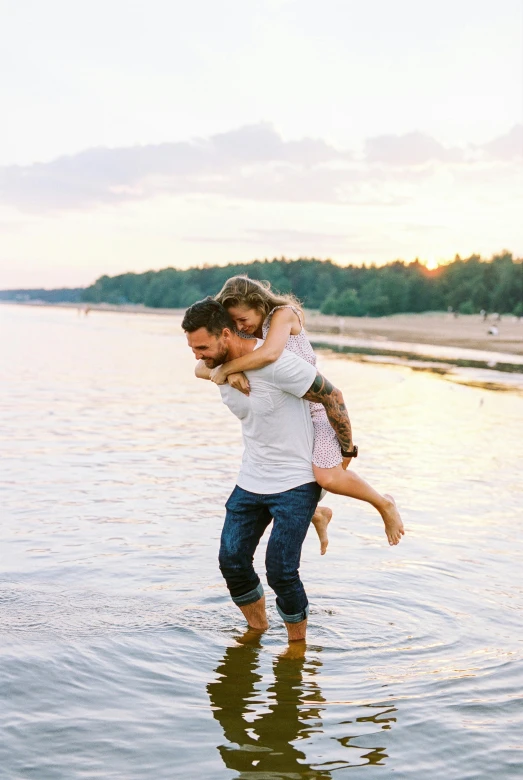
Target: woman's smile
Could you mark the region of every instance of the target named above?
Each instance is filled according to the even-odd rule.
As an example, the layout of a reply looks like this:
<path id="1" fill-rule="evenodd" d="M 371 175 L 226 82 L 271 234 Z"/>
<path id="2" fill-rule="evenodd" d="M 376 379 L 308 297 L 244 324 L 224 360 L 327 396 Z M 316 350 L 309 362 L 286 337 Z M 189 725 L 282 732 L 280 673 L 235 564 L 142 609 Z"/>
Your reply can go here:
<path id="1" fill-rule="evenodd" d="M 239 305 L 228 308 L 228 312 L 233 320 L 238 331 L 252 336 L 257 330 L 261 328 L 264 319 L 264 315 L 255 309 L 239 304 Z"/>

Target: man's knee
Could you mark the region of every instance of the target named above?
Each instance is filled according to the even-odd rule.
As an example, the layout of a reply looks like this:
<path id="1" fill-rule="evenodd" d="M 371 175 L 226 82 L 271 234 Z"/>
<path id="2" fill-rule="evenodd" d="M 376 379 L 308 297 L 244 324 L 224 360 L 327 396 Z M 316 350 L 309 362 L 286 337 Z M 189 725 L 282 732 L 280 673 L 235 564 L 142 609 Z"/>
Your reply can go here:
<path id="1" fill-rule="evenodd" d="M 283 590 L 291 590 L 295 588 L 300 581 L 299 574 L 297 568 L 290 569 L 278 563 L 271 563 L 267 562 L 266 574 L 267 576 L 267 583 L 277 594 Z"/>
<path id="2" fill-rule="evenodd" d="M 263 595 L 263 590 L 259 578 L 254 570 L 251 557 L 240 550 L 232 550 L 226 545 L 222 545 L 218 557 L 220 570 L 233 600 L 238 606 L 244 606 L 260 599 Z"/>
<path id="3" fill-rule="evenodd" d="M 239 571 L 246 568 L 246 564 L 239 553 L 233 553 L 229 550 L 220 548 L 218 559 L 220 571 L 226 579 L 228 574 Z"/>
<path id="4" fill-rule="evenodd" d="M 229 568 L 241 568 L 249 563 L 249 558 L 239 541 L 233 535 L 222 534 L 218 557 L 220 569 Z"/>
<path id="5" fill-rule="evenodd" d="M 249 582 L 252 580 L 254 573 L 252 562 L 252 557 L 239 546 L 230 543 L 226 540 L 222 540 L 218 557 L 219 567 L 222 574 L 228 585 L 234 587 L 243 582 Z"/>

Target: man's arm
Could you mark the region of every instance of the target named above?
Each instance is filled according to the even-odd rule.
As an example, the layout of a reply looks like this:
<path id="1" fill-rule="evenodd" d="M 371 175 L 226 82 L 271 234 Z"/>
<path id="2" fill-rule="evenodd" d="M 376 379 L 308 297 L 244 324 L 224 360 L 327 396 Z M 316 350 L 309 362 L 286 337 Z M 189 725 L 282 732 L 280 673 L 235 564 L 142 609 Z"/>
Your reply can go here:
<path id="1" fill-rule="evenodd" d="M 198 378 L 210 380 L 211 374 L 211 369 L 207 368 L 204 361 L 200 359 L 197 362 L 195 369 L 195 376 Z"/>
<path id="2" fill-rule="evenodd" d="M 226 382 L 232 387 L 238 390 L 248 397 L 250 393 L 250 385 L 246 376 L 242 373 L 232 373 L 227 377 Z M 195 376 L 202 379 L 211 380 L 211 370 L 207 367 L 204 361 L 200 359 L 197 362 L 195 369 Z"/>
<path id="3" fill-rule="evenodd" d="M 330 423 L 335 432 L 341 446 L 341 449 L 348 452 L 353 450 L 352 432 L 350 420 L 345 406 L 343 396 L 340 390 L 333 386 L 331 382 L 318 372 L 315 379 L 309 390 L 302 396 L 305 400 L 322 404 L 326 411 Z"/>

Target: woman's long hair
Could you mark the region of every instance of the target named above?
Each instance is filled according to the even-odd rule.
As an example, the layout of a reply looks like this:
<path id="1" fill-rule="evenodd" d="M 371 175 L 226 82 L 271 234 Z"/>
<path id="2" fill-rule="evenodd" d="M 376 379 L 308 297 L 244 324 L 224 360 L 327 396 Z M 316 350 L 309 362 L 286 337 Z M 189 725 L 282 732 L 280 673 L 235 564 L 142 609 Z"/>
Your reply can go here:
<path id="1" fill-rule="evenodd" d="M 214 299 L 221 303 L 226 309 L 240 305 L 252 308 L 264 314 L 264 319 L 276 307 L 289 305 L 298 309 L 303 319 L 303 309 L 298 299 L 293 294 L 277 294 L 271 290 L 270 282 L 250 279 L 247 275 L 240 275 L 229 278 Z"/>

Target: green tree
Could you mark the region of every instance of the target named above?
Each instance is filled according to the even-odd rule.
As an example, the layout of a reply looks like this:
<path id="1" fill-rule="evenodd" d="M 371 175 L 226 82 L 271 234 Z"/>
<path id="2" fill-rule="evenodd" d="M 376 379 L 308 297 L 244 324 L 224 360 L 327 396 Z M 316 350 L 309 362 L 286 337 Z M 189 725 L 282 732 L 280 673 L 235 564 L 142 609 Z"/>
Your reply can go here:
<path id="1" fill-rule="evenodd" d="M 468 315 L 473 314 L 477 311 L 472 301 L 468 300 L 459 304 L 459 311 L 461 314 Z"/>
<path id="2" fill-rule="evenodd" d="M 523 301 L 523 263 L 505 251 L 487 261 L 474 254 L 465 260 L 458 256 L 448 265 L 430 271 L 417 260 L 409 264 L 397 260 L 385 266 L 338 266 L 330 260 L 322 261 L 312 258 L 303 258 L 293 261 L 284 258 L 257 260 L 252 263 L 232 264 L 223 267 L 207 266 L 183 270 L 171 268 L 137 274 L 131 273 L 101 277 L 81 294 L 84 301 L 119 303 L 142 303 L 154 307 L 184 308 L 203 297 L 216 294 L 230 275 L 246 274 L 255 279 L 268 280 L 275 289 L 282 292 L 293 292 L 306 307 L 336 314 L 381 316 L 395 313 L 453 309 L 478 311 L 482 309 L 504 313 L 514 312 Z"/>
<path id="3" fill-rule="evenodd" d="M 332 294 L 326 299 L 321 308 L 321 312 L 327 314 L 335 314 L 341 316 L 361 316 L 362 312 L 362 306 L 356 290 L 352 289 L 346 289 L 338 295 Z"/>

